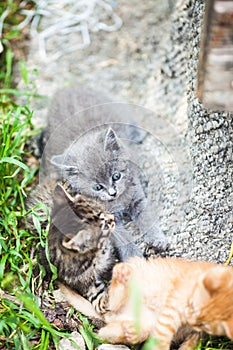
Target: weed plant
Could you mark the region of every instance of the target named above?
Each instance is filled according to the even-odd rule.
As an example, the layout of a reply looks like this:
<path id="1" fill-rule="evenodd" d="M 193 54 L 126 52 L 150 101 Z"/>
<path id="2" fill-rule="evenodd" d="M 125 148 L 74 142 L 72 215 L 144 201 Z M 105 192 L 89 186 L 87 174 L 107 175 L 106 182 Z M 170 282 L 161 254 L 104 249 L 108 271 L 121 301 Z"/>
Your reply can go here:
<path id="1" fill-rule="evenodd" d="M 0 210 L 1 214 L 0 221 L 0 291 L 1 295 L 0 314 L 0 349 L 29 349 L 34 348 L 43 349 L 47 349 L 51 338 L 54 344 L 57 343 L 60 332 L 50 325 L 39 308 L 37 298 L 33 293 L 32 288 L 35 284 L 33 277 L 33 265 L 32 252 L 39 245 L 46 241 L 46 231 L 42 231 L 40 235 L 36 235 L 29 231 L 26 226 L 27 217 L 28 213 L 25 207 L 26 190 L 34 180 L 37 168 L 32 169 L 26 164 L 31 157 L 27 146 L 30 139 L 35 133 L 31 120 L 32 113 L 27 106 L 22 107 L 18 106 L 14 103 L 10 104 L 10 99 L 1 94 L 0 140 Z M 4 105 L 7 100 L 7 106 Z"/>
<path id="2" fill-rule="evenodd" d="M 8 8 L 12 14 L 5 23 L 2 44 L 5 49 L 1 57 L 0 92 L 0 349 L 48 349 L 51 344 L 56 347 L 59 337 L 67 335 L 60 332 L 46 320 L 38 305 L 38 300 L 34 293 L 36 284 L 33 278 L 33 251 L 40 245 L 45 245 L 46 239 L 46 231 L 41 230 L 39 235 L 34 234 L 28 230 L 26 225 L 28 212 L 25 207 L 26 194 L 34 180 L 38 168 L 29 166 L 31 156 L 28 145 L 31 139 L 37 132 L 32 123 L 32 113 L 27 105 L 21 107 L 13 100 L 11 96 L 24 94 L 12 87 L 12 75 L 13 53 L 11 49 L 11 40 L 19 39 L 19 34 L 10 29 L 10 22 L 18 23 L 15 2 L 8 1 L 0 4 L 1 15 Z M 25 65 L 21 64 L 22 79 L 27 83 L 27 73 Z M 30 91 L 25 95 L 30 96 Z M 40 226 L 37 221 L 38 231 Z M 36 210 L 34 214 L 36 219 Z"/>

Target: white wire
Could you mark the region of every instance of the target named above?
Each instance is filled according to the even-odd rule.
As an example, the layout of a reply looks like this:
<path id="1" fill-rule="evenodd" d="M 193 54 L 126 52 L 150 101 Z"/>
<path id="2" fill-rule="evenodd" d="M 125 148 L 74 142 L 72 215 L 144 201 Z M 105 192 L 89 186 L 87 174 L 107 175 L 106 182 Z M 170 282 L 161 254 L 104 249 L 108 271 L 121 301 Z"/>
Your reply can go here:
<path id="1" fill-rule="evenodd" d="M 24 8 L 27 4 L 27 0 L 22 0 L 19 5 L 19 11 L 24 17 L 21 23 L 15 27 L 19 30 L 23 30 L 30 22 L 30 32 L 33 37 L 38 36 L 39 50 L 41 57 L 47 59 L 47 39 L 55 37 L 57 34 L 62 35 L 68 35 L 73 32 L 80 32 L 80 41 L 75 45 L 65 48 L 64 47 L 53 56 L 53 59 L 75 50 L 84 48 L 91 44 L 90 32 L 97 32 L 101 30 L 103 31 L 110 32 L 118 30 L 122 25 L 122 19 L 114 13 L 113 8 L 111 5 L 111 0 L 34 0 L 35 5 L 34 9 L 27 10 Z M 3 46 L 1 41 L 2 37 L 3 24 L 11 9 L 7 8 L 2 14 L 0 18 L 0 52 L 3 52 Z M 40 27 L 42 17 L 48 17 L 49 26 L 44 29 Z M 111 22 L 111 24 L 107 24 L 106 21 Z"/>
<path id="2" fill-rule="evenodd" d="M 62 56 L 63 54 L 72 52 L 78 49 L 84 48 L 91 44 L 90 32 L 97 32 L 101 30 L 108 32 L 118 30 L 122 25 L 122 20 L 114 13 L 109 1 L 105 0 L 81 0 L 77 1 L 67 0 L 62 0 L 58 1 L 52 0 L 45 1 L 41 0 L 36 1 L 37 6 L 35 16 L 37 16 L 37 20 L 33 22 L 32 29 L 33 35 L 37 34 L 39 41 L 39 49 L 40 53 L 43 58 L 48 58 L 46 44 L 48 38 L 51 38 L 58 34 L 63 35 L 67 35 L 73 32 L 80 32 L 80 41 L 75 45 L 69 47 L 63 48 L 50 58 L 55 59 Z M 45 29 L 39 30 L 39 20 L 43 15 L 49 18 L 50 25 Z M 111 25 L 105 23 L 105 19 L 112 21 Z M 100 20 L 99 13 L 100 13 L 104 20 Z"/>
<path id="3" fill-rule="evenodd" d="M 10 7 L 8 7 L 2 14 L 0 18 L 0 53 L 2 53 L 4 49 L 2 43 L 2 34 L 4 21 L 8 15 L 11 11 Z"/>

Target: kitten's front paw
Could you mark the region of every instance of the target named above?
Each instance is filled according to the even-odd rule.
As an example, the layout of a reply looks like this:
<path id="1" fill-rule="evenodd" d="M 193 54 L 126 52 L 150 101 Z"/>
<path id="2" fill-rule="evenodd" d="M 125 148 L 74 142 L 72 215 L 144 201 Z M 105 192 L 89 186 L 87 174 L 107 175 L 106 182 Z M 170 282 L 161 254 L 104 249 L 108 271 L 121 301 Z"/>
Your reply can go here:
<path id="1" fill-rule="evenodd" d="M 130 266 L 126 263 L 119 263 L 114 267 L 113 271 L 112 280 L 115 282 L 119 283 L 126 284 L 129 279 L 131 274 L 131 270 Z"/>
<path id="2" fill-rule="evenodd" d="M 123 321 L 122 326 L 122 327 L 126 341 L 130 344 L 135 344 L 143 342 L 147 337 L 147 334 L 140 332 L 140 329 L 137 329 L 135 324 L 131 321 Z"/>

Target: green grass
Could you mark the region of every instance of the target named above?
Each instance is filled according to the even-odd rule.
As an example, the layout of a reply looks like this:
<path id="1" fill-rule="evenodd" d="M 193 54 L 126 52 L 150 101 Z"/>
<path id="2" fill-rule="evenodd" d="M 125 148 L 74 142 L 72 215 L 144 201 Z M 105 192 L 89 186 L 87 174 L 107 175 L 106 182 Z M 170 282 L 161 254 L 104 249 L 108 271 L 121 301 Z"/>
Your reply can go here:
<path id="1" fill-rule="evenodd" d="M 60 332 L 50 325 L 43 315 L 38 306 L 37 296 L 33 295 L 32 290 L 37 288 L 37 284 L 33 279 L 33 261 L 31 258 L 32 247 L 36 248 L 45 240 L 46 232 L 42 232 L 41 235 L 36 235 L 26 229 L 27 212 L 25 206 L 26 192 L 28 187 L 34 180 L 37 169 L 30 169 L 27 163 L 30 156 L 27 145 L 29 140 L 36 133 L 31 122 L 32 114 L 28 107 L 19 107 L 15 103 L 10 106 L 10 103 L 6 96 L 1 96 L 1 107 L 5 106 L 2 102 L 8 100 L 8 105 L 2 109 L 0 117 L 0 142 L 1 146 L 0 151 L 0 206 L 1 210 L 0 227 L 0 284 L 2 297 L 0 307 L 0 348 L 4 345 L 6 349 L 29 349 L 33 348 L 46 349 L 51 338 L 56 345 L 59 338 Z M 35 347 L 31 346 L 30 341 L 34 339 Z"/>
<path id="2" fill-rule="evenodd" d="M 12 79 L 13 54 L 10 40 L 18 38 L 16 33 L 9 32 L 9 23 L 12 19 L 7 22 L 7 30 L 4 34 L 3 42 L 5 49 L 1 59 L 0 92 L 0 214 L 0 334 L 0 349 L 47 349 L 50 343 L 56 345 L 61 336 L 68 336 L 61 332 L 48 322 L 38 306 L 38 300 L 35 294 L 36 290 L 41 283 L 40 279 L 34 280 L 33 273 L 32 246 L 34 250 L 40 245 L 44 245 L 46 240 L 46 231 L 41 230 L 40 235 L 35 235 L 26 228 L 27 212 L 25 205 L 26 194 L 34 180 L 37 169 L 28 166 L 31 155 L 28 149 L 28 144 L 33 136 L 40 131 L 35 129 L 32 123 L 32 113 L 28 106 L 19 106 L 11 97 L 21 95 L 31 97 L 31 91 L 19 91 L 12 85 Z M 26 66 L 21 62 L 20 69 L 24 83 L 28 85 L 28 80 Z M 8 6 L 12 6 L 12 14 L 15 15 L 15 3 L 8 1 L 1 6 L 1 14 Z M 36 227 L 39 231 L 39 223 Z"/>
<path id="3" fill-rule="evenodd" d="M 24 35 L 23 32 L 19 31 L 16 27 L 23 19 L 19 12 L 19 6 L 22 1 L 18 0 L 13 1 L 11 0 L 6 0 L 4 1 L 0 1 L 0 14 L 1 18 L 4 18 L 3 22 L 2 35 L 0 36 L 1 40 L 1 47 L 3 50 L 0 57 L 0 87 L 4 86 L 6 88 L 11 85 L 11 80 L 12 76 L 11 71 L 12 66 L 9 59 L 10 58 L 6 56 L 12 55 L 12 51 L 11 48 L 15 43 L 20 41 Z M 26 8 L 30 1 L 26 1 L 25 4 Z"/>

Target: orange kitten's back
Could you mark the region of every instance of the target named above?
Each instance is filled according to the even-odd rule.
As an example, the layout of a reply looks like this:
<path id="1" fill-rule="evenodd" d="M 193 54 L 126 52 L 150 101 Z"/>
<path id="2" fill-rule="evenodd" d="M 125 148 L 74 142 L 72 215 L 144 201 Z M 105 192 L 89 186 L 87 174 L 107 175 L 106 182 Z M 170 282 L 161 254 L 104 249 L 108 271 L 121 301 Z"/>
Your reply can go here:
<path id="1" fill-rule="evenodd" d="M 144 297 L 151 297 L 151 299 L 158 294 L 159 298 L 159 303 L 161 306 L 161 301 L 169 294 L 179 290 L 178 298 L 182 299 L 182 292 L 184 297 L 190 291 L 196 282 L 197 278 L 205 271 L 211 268 L 213 264 L 208 262 L 186 261 L 186 260 L 171 258 L 150 258 L 147 260 L 137 257 L 132 257 L 124 265 L 131 269 L 130 277 L 133 281 L 134 287 L 140 289 Z M 113 289 L 111 285 L 109 290 L 110 296 L 113 291 Z"/>

